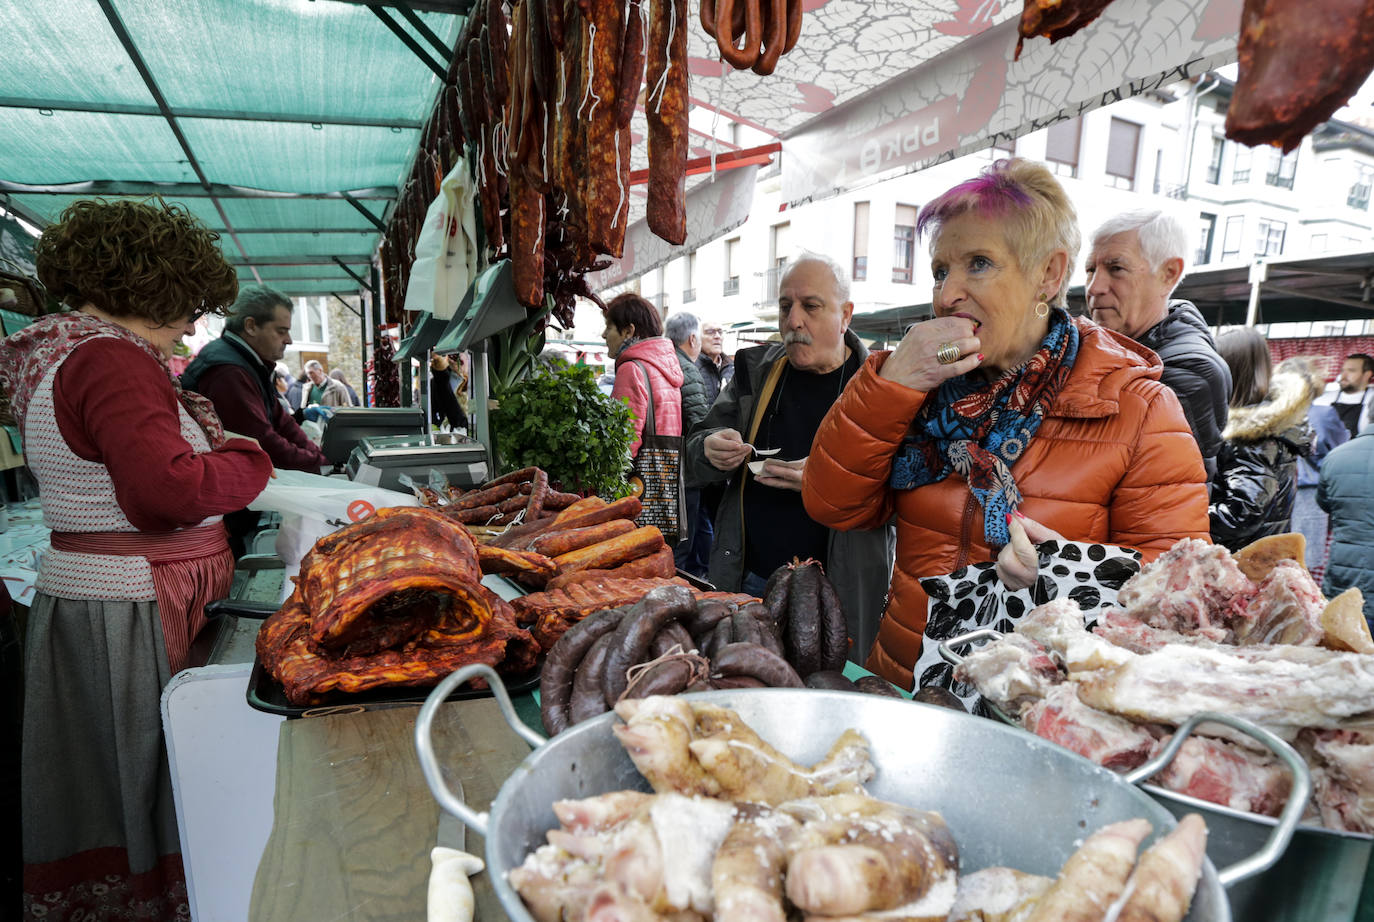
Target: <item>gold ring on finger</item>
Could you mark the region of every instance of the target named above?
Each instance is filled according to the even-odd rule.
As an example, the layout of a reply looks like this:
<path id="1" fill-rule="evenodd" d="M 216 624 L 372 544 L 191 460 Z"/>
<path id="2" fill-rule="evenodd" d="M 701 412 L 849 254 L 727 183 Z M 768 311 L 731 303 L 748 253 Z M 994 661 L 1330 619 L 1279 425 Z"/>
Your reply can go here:
<path id="1" fill-rule="evenodd" d="M 940 345 L 936 352 L 936 356 L 937 362 L 943 365 L 947 365 L 959 361 L 962 355 L 961 351 L 957 345 L 947 342 Z"/>

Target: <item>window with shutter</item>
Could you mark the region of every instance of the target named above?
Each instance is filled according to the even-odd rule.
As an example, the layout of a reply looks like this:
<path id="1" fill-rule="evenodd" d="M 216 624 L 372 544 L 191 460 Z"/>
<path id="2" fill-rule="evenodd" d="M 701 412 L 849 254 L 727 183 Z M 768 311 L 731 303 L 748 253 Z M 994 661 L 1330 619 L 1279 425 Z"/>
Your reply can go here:
<path id="1" fill-rule="evenodd" d="M 1244 216 L 1232 216 L 1227 219 L 1223 241 L 1222 257 L 1223 261 L 1239 256 L 1244 224 Z"/>
<path id="2" fill-rule="evenodd" d="M 1141 125 L 1113 117 L 1110 124 L 1106 165 L 1105 171 L 1110 185 L 1129 190 L 1134 189 L 1138 151 L 1141 129 Z"/>
<path id="3" fill-rule="evenodd" d="M 917 217 L 917 210 L 915 206 L 898 204 L 896 208 L 894 227 L 894 253 L 892 281 L 910 283 L 913 279 L 914 254 L 915 250 L 915 232 Z"/>
<path id="4" fill-rule="evenodd" d="M 1209 213 L 1200 213 L 1200 231 L 1198 248 L 1195 259 L 1195 265 L 1204 265 L 1210 262 L 1212 249 L 1216 226 L 1217 215 Z"/>
<path id="5" fill-rule="evenodd" d="M 864 281 L 867 277 L 867 267 L 869 232 L 870 202 L 856 202 L 854 208 L 853 259 L 852 277 L 854 281 Z"/>
<path id="6" fill-rule="evenodd" d="M 1081 120 L 1076 117 L 1050 125 L 1047 132 L 1046 162 L 1055 174 L 1073 177 L 1077 175 L 1081 129 Z"/>

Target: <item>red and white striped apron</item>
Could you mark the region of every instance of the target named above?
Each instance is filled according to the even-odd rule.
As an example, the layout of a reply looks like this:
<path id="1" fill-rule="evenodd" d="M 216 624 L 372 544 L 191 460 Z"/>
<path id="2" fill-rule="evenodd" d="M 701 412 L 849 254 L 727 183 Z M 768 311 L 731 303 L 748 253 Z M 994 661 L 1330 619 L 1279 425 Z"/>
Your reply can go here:
<path id="1" fill-rule="evenodd" d="M 206 623 L 204 608 L 207 602 L 224 596 L 232 579 L 234 564 L 223 522 L 161 534 L 126 532 L 51 533 L 52 549 L 72 553 L 145 558 L 149 564 L 162 627 L 169 666 L 173 675 L 189 665 L 188 658 L 191 645 Z"/>

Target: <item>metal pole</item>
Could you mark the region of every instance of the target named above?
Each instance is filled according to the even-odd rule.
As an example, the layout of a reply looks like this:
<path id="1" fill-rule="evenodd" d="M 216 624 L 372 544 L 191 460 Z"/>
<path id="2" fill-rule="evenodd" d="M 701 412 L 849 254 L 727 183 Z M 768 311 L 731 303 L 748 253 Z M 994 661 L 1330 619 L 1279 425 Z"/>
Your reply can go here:
<path id="1" fill-rule="evenodd" d="M 482 341 L 472 347 L 470 355 L 471 365 L 472 393 L 470 400 L 469 422 L 473 430 L 472 435 L 485 446 L 488 455 L 489 471 L 494 474 L 496 469 L 496 463 L 489 425 L 489 410 L 488 406 L 489 390 L 487 342 Z"/>
<path id="2" fill-rule="evenodd" d="M 368 360 L 368 308 L 360 290 L 360 309 L 358 313 L 360 324 L 360 349 L 364 380 L 363 384 L 362 405 L 368 408 L 374 404 L 370 390 L 367 386 L 366 373 L 366 368 Z"/>
<path id="3" fill-rule="evenodd" d="M 1251 287 L 1245 324 L 1248 327 L 1253 327 L 1257 321 L 1260 297 L 1260 288 L 1267 278 L 1267 263 L 1262 260 L 1258 260 L 1250 266 L 1249 279 Z"/>

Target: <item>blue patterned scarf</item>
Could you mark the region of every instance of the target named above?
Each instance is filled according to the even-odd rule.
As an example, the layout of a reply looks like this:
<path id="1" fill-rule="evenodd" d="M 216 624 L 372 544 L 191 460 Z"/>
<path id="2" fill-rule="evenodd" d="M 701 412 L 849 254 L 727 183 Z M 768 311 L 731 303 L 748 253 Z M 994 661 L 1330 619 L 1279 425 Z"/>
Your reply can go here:
<path id="1" fill-rule="evenodd" d="M 1010 470 L 1035 435 L 1073 367 L 1079 347 L 1079 332 L 1063 309 L 1052 310 L 1048 333 L 1035 354 L 1022 367 L 1007 372 L 992 383 L 970 374 L 945 380 L 926 400 L 894 460 L 891 487 L 900 491 L 941 481 L 955 471 L 965 477 L 973 494 L 984 508 L 984 532 L 990 547 L 1000 548 L 1010 540 L 1006 518 L 1023 499 Z"/>

